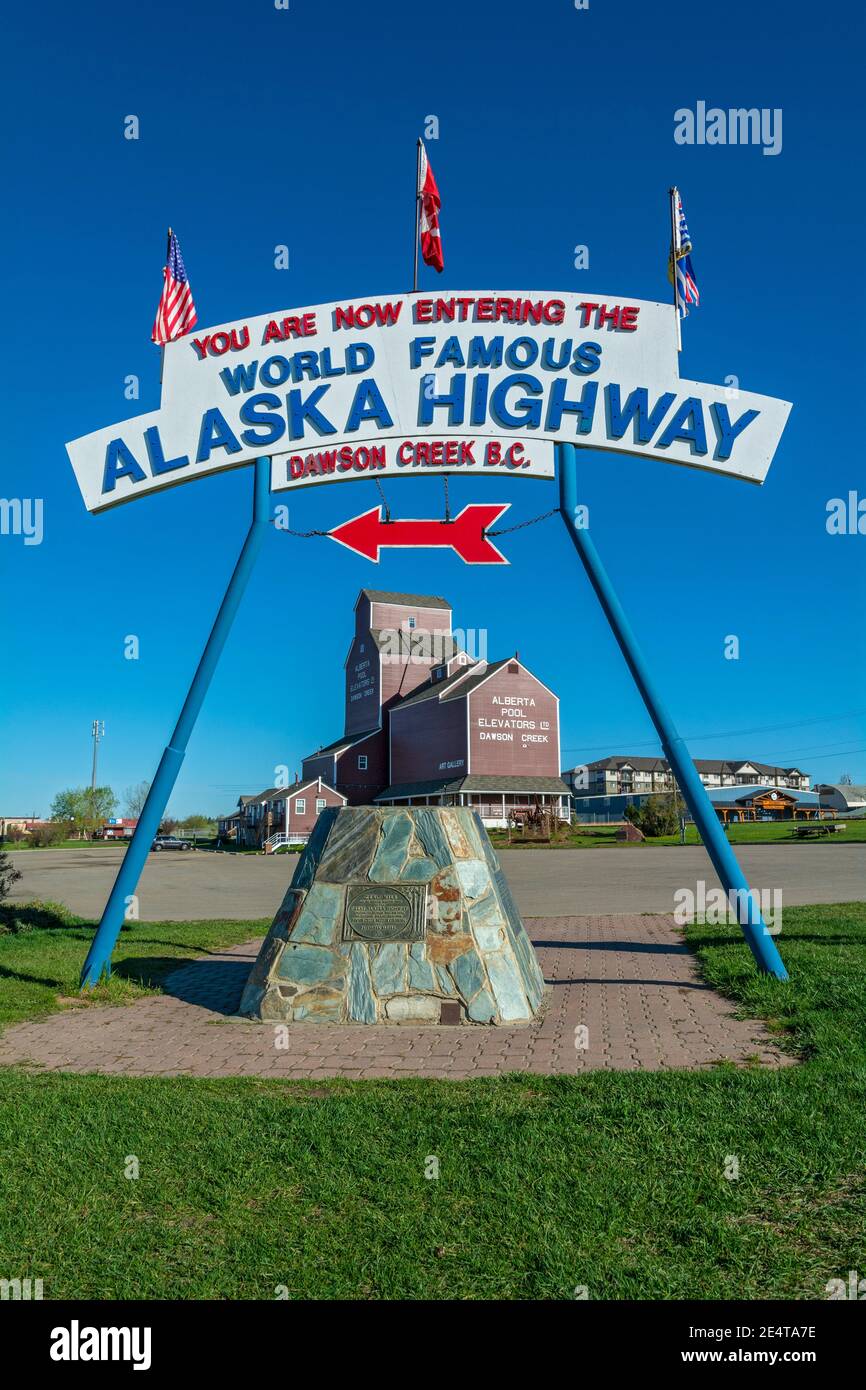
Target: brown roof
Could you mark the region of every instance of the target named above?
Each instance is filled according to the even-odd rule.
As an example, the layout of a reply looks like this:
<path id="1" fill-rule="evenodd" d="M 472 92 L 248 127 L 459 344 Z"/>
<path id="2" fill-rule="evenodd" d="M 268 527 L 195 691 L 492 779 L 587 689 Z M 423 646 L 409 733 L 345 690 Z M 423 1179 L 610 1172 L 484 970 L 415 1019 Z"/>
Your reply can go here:
<path id="1" fill-rule="evenodd" d="M 436 596 L 374 590 L 365 588 L 360 593 L 373 602 L 390 604 L 414 606 L 451 611 L 451 604 L 442 598 Z"/>
<path id="2" fill-rule="evenodd" d="M 452 794 L 456 792 L 534 794 L 570 794 L 567 786 L 559 777 L 531 777 L 492 775 L 477 775 L 450 780 L 446 778 L 434 779 L 430 781 L 391 785 L 375 798 L 376 802 L 402 797 L 412 797 L 424 795 Z"/>
<path id="3" fill-rule="evenodd" d="M 304 757 L 302 761 L 312 760 L 319 757 L 353 745 L 370 737 L 374 734 L 381 732 L 377 727 L 357 734 L 345 734 L 331 743 L 320 748 Z"/>

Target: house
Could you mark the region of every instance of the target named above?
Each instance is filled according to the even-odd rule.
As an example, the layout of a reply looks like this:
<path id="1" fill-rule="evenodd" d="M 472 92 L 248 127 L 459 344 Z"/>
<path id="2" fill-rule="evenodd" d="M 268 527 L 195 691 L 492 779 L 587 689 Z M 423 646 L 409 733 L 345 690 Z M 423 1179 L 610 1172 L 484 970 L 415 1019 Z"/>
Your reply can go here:
<path id="1" fill-rule="evenodd" d="M 559 698 L 515 656 L 491 662 L 465 651 L 453 629 L 451 605 L 442 597 L 363 589 L 354 607 L 354 632 L 345 664 L 345 722 L 343 735 L 303 758 L 303 777 L 322 776 L 346 797 L 348 804 L 419 805 L 471 805 L 489 824 L 503 824 L 515 811 L 542 805 L 569 819 L 568 790 L 559 773 Z"/>
<path id="2" fill-rule="evenodd" d="M 328 807 L 346 805 L 346 797 L 327 784 L 319 777 L 299 779 L 285 788 L 270 788 L 259 794 L 240 796 L 237 811 L 218 819 L 218 837 L 245 847 L 272 850 L 285 843 L 305 843 L 321 811 Z"/>

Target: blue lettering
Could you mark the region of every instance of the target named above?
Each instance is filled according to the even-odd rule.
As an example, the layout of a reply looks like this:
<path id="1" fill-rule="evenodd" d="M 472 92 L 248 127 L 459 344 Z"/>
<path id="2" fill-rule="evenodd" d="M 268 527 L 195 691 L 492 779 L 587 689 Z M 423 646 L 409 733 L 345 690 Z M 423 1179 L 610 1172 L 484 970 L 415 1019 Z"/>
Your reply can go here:
<path id="1" fill-rule="evenodd" d="M 432 388 L 435 386 L 435 377 L 431 375 L 422 378 L 420 382 L 420 395 L 418 417 L 419 426 L 433 424 L 433 414 L 435 407 L 448 407 L 448 425 L 462 425 L 465 411 L 465 394 L 466 378 L 464 372 L 452 375 L 452 389 L 450 393 L 435 394 Z"/>
<path id="2" fill-rule="evenodd" d="M 214 448 L 224 448 L 230 453 L 241 452 L 241 445 L 220 411 L 214 408 L 207 411 L 202 419 L 196 462 L 202 462 L 208 460 Z"/>
<path id="3" fill-rule="evenodd" d="M 166 460 L 163 450 L 158 428 L 152 425 L 144 433 L 144 437 L 152 474 L 155 476 L 189 466 L 189 458 L 185 455 Z"/>
<path id="4" fill-rule="evenodd" d="M 272 415 L 271 412 L 280 410 L 281 402 L 278 396 L 268 393 L 260 393 L 245 401 L 240 411 L 241 422 L 248 425 L 261 426 L 265 433 L 258 433 L 253 429 L 244 430 L 241 434 L 242 441 L 247 445 L 254 448 L 272 445 L 285 434 L 286 425 L 282 414 Z"/>
<path id="5" fill-rule="evenodd" d="M 146 480 L 146 474 L 136 460 L 128 446 L 120 437 L 110 441 L 107 446 L 102 489 L 103 494 L 113 492 L 117 479 L 128 475 L 136 483 Z"/>
<path id="6" fill-rule="evenodd" d="M 685 399 L 656 443 L 656 448 L 668 448 L 673 442 L 681 441 L 689 444 L 692 453 L 707 454 L 706 434 L 703 416 L 702 402 L 697 398 L 690 397 Z M 691 425 L 687 424 L 691 418 Z"/>
<path id="7" fill-rule="evenodd" d="M 356 430 L 363 421 L 375 421 L 378 428 L 390 428 L 394 423 L 377 385 L 371 377 L 359 383 L 350 409 L 346 425 L 346 433 Z"/>
<path id="8" fill-rule="evenodd" d="M 563 413 L 572 413 L 578 416 L 576 432 L 585 434 L 591 432 L 598 391 L 598 384 L 592 382 L 586 383 L 582 390 L 580 398 L 575 400 L 567 399 L 565 394 L 568 384 L 567 380 L 559 378 L 552 383 L 548 408 L 546 429 L 550 431 L 559 430 Z"/>
<path id="9" fill-rule="evenodd" d="M 536 378 L 528 375 L 511 375 L 496 386 L 491 395 L 491 416 L 499 423 L 507 427 L 537 428 L 540 423 L 542 404 L 540 400 L 521 399 L 515 407 L 517 414 L 508 411 L 506 398 L 508 391 L 514 387 L 524 387 L 529 394 L 538 396 L 543 393 L 542 383 Z"/>
<path id="10" fill-rule="evenodd" d="M 711 416 L 718 438 L 718 445 L 714 453 L 714 458 L 719 461 L 728 459 L 731 455 L 733 443 L 740 433 L 759 416 L 760 412 L 752 409 L 746 411 L 732 424 L 727 406 L 722 403 L 712 403 L 710 407 Z"/>
<path id="11" fill-rule="evenodd" d="M 636 388 L 629 395 L 623 408 L 621 404 L 621 390 L 618 384 L 609 384 L 605 389 L 608 422 L 607 427 L 608 436 L 613 439 L 621 439 L 634 419 L 634 438 L 636 443 L 645 444 L 649 443 L 676 398 L 674 393 L 665 393 L 657 401 L 652 410 L 648 414 L 648 392 L 646 388 Z"/>
<path id="12" fill-rule="evenodd" d="M 336 428 L 317 408 L 317 404 L 330 388 L 329 384 L 323 384 L 312 391 L 305 401 L 300 390 L 293 390 L 288 393 L 286 399 L 289 423 L 289 437 L 293 439 L 303 438 L 305 421 L 319 434 L 336 434 Z"/>
<path id="13" fill-rule="evenodd" d="M 234 369 L 227 367 L 221 370 L 219 375 L 226 389 L 232 396 L 237 395 L 239 391 L 248 392 L 254 388 L 258 366 L 258 360 L 245 365 L 239 363 Z"/>

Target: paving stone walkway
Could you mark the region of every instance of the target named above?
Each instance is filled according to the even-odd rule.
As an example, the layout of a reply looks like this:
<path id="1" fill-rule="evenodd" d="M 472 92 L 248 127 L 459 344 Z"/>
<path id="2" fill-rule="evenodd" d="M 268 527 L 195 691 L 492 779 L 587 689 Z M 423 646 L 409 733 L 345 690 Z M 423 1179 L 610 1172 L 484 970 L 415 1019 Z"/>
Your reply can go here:
<path id="1" fill-rule="evenodd" d="M 777 1066 L 791 1063 L 759 1022 L 734 1020 L 733 1006 L 700 981 L 693 957 L 669 917 L 652 916 L 540 917 L 526 922 L 552 993 L 542 1021 L 527 1027 L 290 1025 L 288 1049 L 281 1047 L 278 1027 L 232 1018 L 260 941 L 249 942 L 182 966 L 166 979 L 166 993 L 126 1006 L 74 1010 L 8 1028 L 0 1039 L 0 1062 L 64 1071 L 154 1075 L 372 1078 L 410 1076 L 462 1078 L 514 1071 L 569 1075 L 595 1069 L 656 1070 L 675 1067 L 704 1068 L 721 1060 Z"/>

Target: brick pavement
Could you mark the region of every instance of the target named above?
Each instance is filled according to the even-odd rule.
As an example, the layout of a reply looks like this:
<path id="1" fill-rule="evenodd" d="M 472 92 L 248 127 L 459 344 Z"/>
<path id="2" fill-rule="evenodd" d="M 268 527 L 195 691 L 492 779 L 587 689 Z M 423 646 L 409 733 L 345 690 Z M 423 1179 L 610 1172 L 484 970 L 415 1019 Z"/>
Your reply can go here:
<path id="1" fill-rule="evenodd" d="M 545 1017 L 528 1027 L 290 1025 L 288 1050 L 277 1047 L 275 1026 L 232 1018 L 259 942 L 248 942 L 183 966 L 168 977 L 164 993 L 124 1006 L 82 1008 L 8 1028 L 0 1039 L 0 1064 L 20 1064 L 54 1070 L 150 1075 L 297 1077 L 379 1077 L 420 1076 L 460 1078 L 516 1071 L 568 1075 L 595 1069 L 647 1070 L 706 1067 L 722 1059 L 776 1066 L 790 1063 L 760 1023 L 733 1019 L 733 1006 L 699 981 L 693 957 L 669 917 L 647 916 L 529 918 L 527 925 L 551 991 Z M 586 1028 L 585 1046 L 575 1046 L 576 1029 Z"/>

